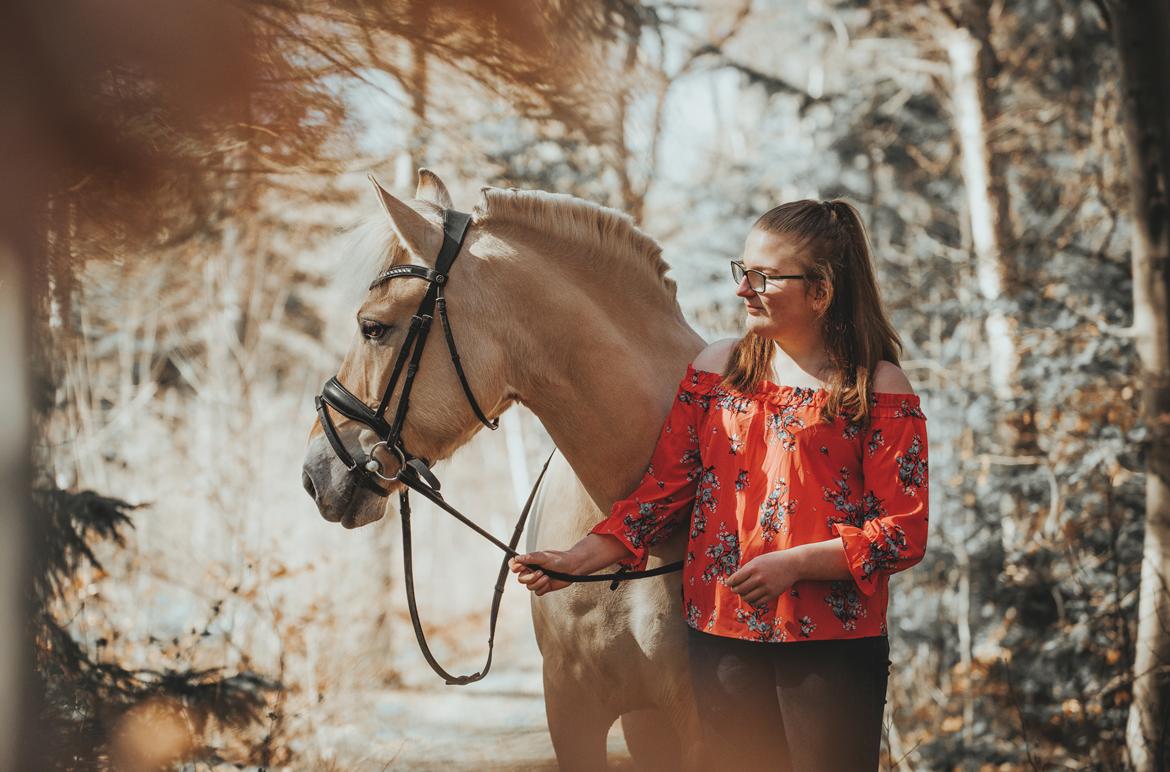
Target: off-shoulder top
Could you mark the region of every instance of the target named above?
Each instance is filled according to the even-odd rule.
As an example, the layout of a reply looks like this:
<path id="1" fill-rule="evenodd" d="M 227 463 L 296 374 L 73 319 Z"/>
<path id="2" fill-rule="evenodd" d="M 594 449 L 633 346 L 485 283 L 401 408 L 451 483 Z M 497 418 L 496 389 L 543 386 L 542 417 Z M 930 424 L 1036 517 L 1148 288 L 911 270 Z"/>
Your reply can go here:
<path id="1" fill-rule="evenodd" d="M 888 576 L 913 566 L 923 558 L 928 534 L 927 433 L 918 395 L 877 392 L 873 397 L 867 426 L 840 417 L 829 423 L 821 422 L 826 390 L 777 385 L 766 380 L 750 395 L 722 386 L 722 375 L 687 367 L 642 480 L 627 498 L 615 502 L 608 517 L 591 531 L 616 536 L 632 554 L 620 564 L 636 569 L 646 566 L 647 548 L 685 521 L 690 529 L 682 583 L 684 620 L 690 627 L 716 635 L 770 642 L 856 638 L 887 634 Z M 842 540 L 852 579 L 830 581 L 800 580 L 768 605 L 753 607 L 726 586 L 726 579 L 757 555 L 834 538 Z"/>

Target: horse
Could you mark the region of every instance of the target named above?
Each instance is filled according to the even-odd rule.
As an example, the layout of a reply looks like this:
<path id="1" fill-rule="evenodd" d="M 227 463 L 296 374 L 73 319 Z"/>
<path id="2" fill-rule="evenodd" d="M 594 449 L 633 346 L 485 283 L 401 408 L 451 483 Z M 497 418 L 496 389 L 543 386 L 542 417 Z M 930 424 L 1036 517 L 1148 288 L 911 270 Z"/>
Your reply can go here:
<path id="1" fill-rule="evenodd" d="M 706 344 L 685 320 L 659 246 L 623 213 L 569 195 L 484 186 L 461 250 L 444 284 L 451 327 L 466 380 L 486 415 L 497 419 L 510 405 L 521 403 L 537 416 L 558 448 L 532 505 L 526 549 L 568 548 L 640 482 L 686 366 Z M 542 660 L 546 715 L 558 764 L 567 771 L 605 768 L 607 731 L 619 716 L 633 760 L 643 769 L 687 769 L 698 759 L 696 713 L 689 681 L 679 573 L 609 586 L 605 583 L 575 584 L 559 592 L 531 598 L 533 625 Z M 376 404 L 390 380 L 390 368 L 427 286 L 423 281 L 389 281 L 373 287 L 359 306 L 354 337 L 339 370 L 338 380 L 366 404 Z M 403 445 L 430 464 L 448 458 L 482 428 L 440 340 L 423 350 L 402 431 Z M 398 264 L 432 266 L 444 241 L 442 212 L 454 208 L 447 188 L 435 173 L 420 168 L 414 199 L 400 201 L 371 178 L 388 222 L 371 279 Z M 384 516 L 388 500 L 350 474 L 316 422 L 309 435 L 302 480 L 325 520 L 356 529 Z M 334 430 L 343 444 L 373 458 L 388 473 L 378 479 L 384 493 L 398 493 L 402 483 L 389 479 L 399 463 L 368 427 L 337 413 Z M 683 557 L 686 531 L 682 529 L 651 549 L 650 568 Z M 403 384 L 399 382 L 389 401 L 395 406 Z"/>

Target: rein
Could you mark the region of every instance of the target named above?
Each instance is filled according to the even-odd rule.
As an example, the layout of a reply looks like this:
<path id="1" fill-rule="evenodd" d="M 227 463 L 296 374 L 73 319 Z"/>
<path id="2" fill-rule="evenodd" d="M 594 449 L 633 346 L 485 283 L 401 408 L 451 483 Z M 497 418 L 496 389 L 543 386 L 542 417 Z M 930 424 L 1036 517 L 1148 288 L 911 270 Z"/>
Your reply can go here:
<path id="1" fill-rule="evenodd" d="M 346 388 L 335 375 L 325 383 L 315 402 L 320 424 L 335 454 L 362 486 L 383 498 L 389 494 L 379 481 L 402 483 L 405 487 L 399 492 L 403 539 L 403 560 L 408 607 L 417 642 L 429 666 L 450 685 L 465 685 L 482 679 L 490 669 L 499 608 L 507 577 L 509 559 L 518 555 L 516 548 L 539 487 L 555 450 L 547 458 L 522 510 L 509 542 L 505 544 L 446 502 L 440 491 L 440 483 L 426 459 L 412 454 L 405 447 L 401 437 L 415 377 L 436 309 L 443 327 L 448 351 L 466 398 L 479 421 L 492 430 L 498 429 L 498 417 L 488 419 L 478 404 L 464 372 L 449 323 L 443 291 L 451 267 L 460 252 L 472 215 L 444 208 L 443 213 L 443 243 L 433 269 L 411 264 L 394 265 L 375 279 L 369 290 L 395 278 L 419 278 L 429 284 L 404 340 L 377 408 L 373 409 Z M 496 583 L 489 621 L 488 653 L 483 668 L 474 674 L 456 676 L 449 673 L 437 661 L 428 646 L 417 609 L 414 586 L 409 491 L 414 490 L 504 552 Z M 616 590 L 621 581 L 653 577 L 682 569 L 682 560 L 639 572 L 621 569 L 605 574 L 576 575 L 528 565 L 555 579 L 568 582 L 610 582 L 610 590 Z M 329 413 L 330 409 L 372 430 L 380 441 L 368 452 L 349 453 Z M 380 445 L 400 462 L 394 476 L 387 476 L 374 454 Z M 405 371 L 405 379 L 392 424 L 384 417 L 396 385 Z"/>

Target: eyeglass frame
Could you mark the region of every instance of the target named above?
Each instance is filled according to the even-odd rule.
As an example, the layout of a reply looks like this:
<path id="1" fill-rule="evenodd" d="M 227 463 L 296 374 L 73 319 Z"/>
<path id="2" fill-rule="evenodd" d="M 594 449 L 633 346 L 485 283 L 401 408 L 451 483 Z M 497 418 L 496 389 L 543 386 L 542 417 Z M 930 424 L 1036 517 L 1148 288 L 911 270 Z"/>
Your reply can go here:
<path id="1" fill-rule="evenodd" d="M 756 274 L 764 278 L 764 289 L 758 290 L 753 286 L 750 277 L 748 283 L 751 290 L 759 295 L 767 291 L 767 280 L 801 279 L 806 281 L 810 278 L 803 274 L 775 275 L 769 275 L 755 269 L 748 269 L 741 260 L 733 259 L 729 261 L 731 263 L 733 279 L 735 279 L 735 271 L 737 267 L 745 275 L 741 278 L 736 280 L 738 285 L 744 278 L 748 278 L 750 274 Z"/>

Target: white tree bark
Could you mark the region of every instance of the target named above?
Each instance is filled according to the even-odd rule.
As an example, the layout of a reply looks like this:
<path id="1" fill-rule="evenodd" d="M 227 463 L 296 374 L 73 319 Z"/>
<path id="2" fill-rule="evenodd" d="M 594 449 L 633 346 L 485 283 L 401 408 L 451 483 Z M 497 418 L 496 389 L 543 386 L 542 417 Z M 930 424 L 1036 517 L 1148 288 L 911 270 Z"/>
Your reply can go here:
<path id="1" fill-rule="evenodd" d="M 395 191 L 414 191 L 417 181 L 417 170 L 426 164 L 426 148 L 429 130 L 428 104 L 429 90 L 429 66 L 427 49 L 422 43 L 414 42 L 409 44 L 410 53 L 409 82 L 402 84 L 408 89 L 411 109 L 404 150 L 398 154 L 394 171 Z M 414 29 L 424 29 L 428 23 L 430 14 L 426 0 L 416 0 L 411 3 L 409 11 Z"/>
<path id="2" fill-rule="evenodd" d="M 961 162 L 975 262 L 977 283 L 981 296 L 991 307 L 985 319 L 985 330 L 990 359 L 989 373 L 993 392 L 998 399 L 1009 399 L 1013 396 L 1019 362 L 1015 321 L 996 305 L 1003 299 L 1006 290 L 997 219 L 997 208 L 994 203 L 991 168 L 986 132 L 983 89 L 979 64 L 981 43 L 964 27 L 954 27 L 944 32 L 942 41 L 948 55 L 951 69 L 951 98 L 961 153 Z"/>
<path id="3" fill-rule="evenodd" d="M 1170 619 L 1170 591 L 1166 585 L 1170 569 L 1170 318 L 1170 213 L 1167 202 L 1170 159 L 1170 92 L 1165 75 L 1170 71 L 1170 0 L 1138 0 L 1109 3 L 1124 88 L 1123 119 L 1128 148 L 1134 225 L 1132 252 L 1135 344 L 1141 364 L 1137 382 L 1142 391 L 1142 417 L 1151 434 L 1147 452 L 1147 474 L 1145 528 L 1134 669 L 1133 698 L 1127 726 L 1127 743 L 1134 769 L 1143 772 L 1165 769 L 1170 762 Z"/>

